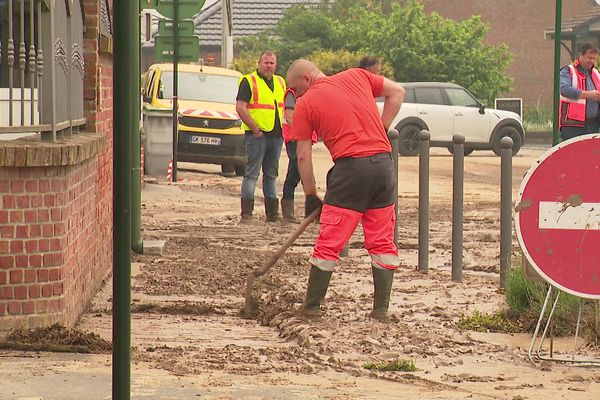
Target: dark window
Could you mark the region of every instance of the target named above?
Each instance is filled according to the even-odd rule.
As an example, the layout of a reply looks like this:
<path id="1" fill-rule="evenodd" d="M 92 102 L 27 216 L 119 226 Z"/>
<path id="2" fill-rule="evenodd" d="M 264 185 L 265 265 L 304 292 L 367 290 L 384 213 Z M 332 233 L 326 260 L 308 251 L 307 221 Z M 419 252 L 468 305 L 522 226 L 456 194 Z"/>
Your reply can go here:
<path id="1" fill-rule="evenodd" d="M 425 104 L 446 105 L 441 91 L 439 88 L 417 88 L 415 91 L 416 98 L 415 101 L 421 104 Z"/>
<path id="2" fill-rule="evenodd" d="M 474 107 L 478 107 L 479 103 L 470 93 L 465 90 L 461 88 L 449 88 L 445 89 L 448 96 L 452 105 L 457 106 Z"/>
<path id="3" fill-rule="evenodd" d="M 413 89 L 407 89 L 405 94 L 404 103 L 415 103 L 415 90 Z"/>

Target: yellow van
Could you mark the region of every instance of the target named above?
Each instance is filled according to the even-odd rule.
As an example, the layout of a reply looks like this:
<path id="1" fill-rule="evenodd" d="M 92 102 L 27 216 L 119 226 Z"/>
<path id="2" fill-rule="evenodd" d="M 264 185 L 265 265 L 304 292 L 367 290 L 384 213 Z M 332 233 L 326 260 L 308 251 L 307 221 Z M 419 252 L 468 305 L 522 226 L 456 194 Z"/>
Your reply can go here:
<path id="1" fill-rule="evenodd" d="M 235 172 L 239 176 L 244 175 L 246 162 L 244 146 L 244 132 L 241 127 L 241 121 L 235 110 L 238 82 L 241 74 L 234 70 L 223 68 L 198 65 L 180 64 L 178 73 L 179 85 L 179 110 L 177 156 L 178 161 L 201 163 L 220 164 L 223 172 Z M 142 81 L 143 109 L 142 113 L 147 116 L 162 110 L 167 111 L 172 110 L 173 76 L 173 64 L 155 64 L 150 66 Z"/>

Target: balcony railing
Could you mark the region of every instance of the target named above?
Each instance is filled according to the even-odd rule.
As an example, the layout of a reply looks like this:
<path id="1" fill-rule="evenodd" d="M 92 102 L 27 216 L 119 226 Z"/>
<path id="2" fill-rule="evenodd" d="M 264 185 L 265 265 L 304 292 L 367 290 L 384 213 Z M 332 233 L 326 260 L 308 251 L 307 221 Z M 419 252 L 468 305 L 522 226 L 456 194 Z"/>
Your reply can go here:
<path id="1" fill-rule="evenodd" d="M 56 141 L 58 133 L 70 132 L 85 123 L 83 108 L 83 81 L 84 75 L 83 50 L 83 9 L 79 0 L 60 1 L 44 0 L 0 0 L 0 140 L 8 139 L 32 133 L 41 133 L 43 137 Z"/>

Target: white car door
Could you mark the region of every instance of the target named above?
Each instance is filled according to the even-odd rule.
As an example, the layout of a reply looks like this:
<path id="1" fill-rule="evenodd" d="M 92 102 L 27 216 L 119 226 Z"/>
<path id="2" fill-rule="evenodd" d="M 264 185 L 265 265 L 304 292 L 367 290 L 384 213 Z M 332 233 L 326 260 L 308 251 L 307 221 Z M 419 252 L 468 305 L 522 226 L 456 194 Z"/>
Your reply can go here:
<path id="1" fill-rule="evenodd" d="M 491 113 L 485 109 L 483 113 L 480 112 L 479 103 L 476 98 L 472 96 L 469 92 L 462 88 L 444 88 L 452 106 L 452 110 L 454 118 L 454 133 L 459 133 L 465 135 L 465 143 L 485 143 L 489 141 L 490 135 Z"/>
<path id="2" fill-rule="evenodd" d="M 427 87 L 415 88 L 415 101 L 417 108 L 417 116 L 426 123 L 429 129 L 432 141 L 451 141 L 453 129 L 454 120 L 452 107 L 445 104 L 445 98 L 440 88 Z"/>

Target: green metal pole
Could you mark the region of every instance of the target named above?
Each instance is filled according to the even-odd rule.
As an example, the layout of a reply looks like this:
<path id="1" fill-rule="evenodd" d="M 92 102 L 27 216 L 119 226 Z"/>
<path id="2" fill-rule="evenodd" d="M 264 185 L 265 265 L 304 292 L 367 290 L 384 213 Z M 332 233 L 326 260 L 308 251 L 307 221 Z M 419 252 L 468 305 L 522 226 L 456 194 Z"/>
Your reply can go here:
<path id="1" fill-rule="evenodd" d="M 553 145 L 559 144 L 560 139 L 559 134 L 559 109 L 560 87 L 560 64 L 561 42 L 562 8 L 562 0 L 556 0 L 555 32 L 554 55 L 554 100 L 553 123 Z"/>
<path id="2" fill-rule="evenodd" d="M 177 182 L 177 155 L 178 133 L 178 79 L 179 45 L 179 0 L 173 0 L 174 14 L 173 22 L 174 30 L 173 73 L 173 135 L 173 145 L 172 156 L 173 160 L 172 177 L 173 182 Z"/>
<path id="3" fill-rule="evenodd" d="M 132 250 L 139 254 L 143 254 L 143 242 L 141 238 L 141 149 L 140 126 L 140 108 L 141 104 L 140 95 L 140 44 L 141 33 L 140 28 L 140 11 L 138 6 L 136 17 L 132 27 L 134 34 L 131 39 L 135 42 L 134 50 L 131 56 L 132 65 L 131 70 L 131 94 L 132 98 L 131 107 L 131 120 L 132 150 L 131 157 L 132 161 L 131 170 L 131 177 L 132 181 L 131 188 L 131 238 Z"/>
<path id="4" fill-rule="evenodd" d="M 114 65 L 113 70 L 114 98 L 113 113 L 114 123 L 113 146 L 114 189 L 113 244 L 113 317 L 112 336 L 113 340 L 112 367 L 112 400 L 130 400 L 130 354 L 131 332 L 130 308 L 131 298 L 131 263 L 130 259 L 131 239 L 131 216 L 130 212 L 131 202 L 131 117 L 132 92 L 131 85 L 132 54 L 139 44 L 132 39 L 137 32 L 134 28 L 134 20 L 137 18 L 139 3 L 134 1 L 115 1 L 114 6 Z"/>

